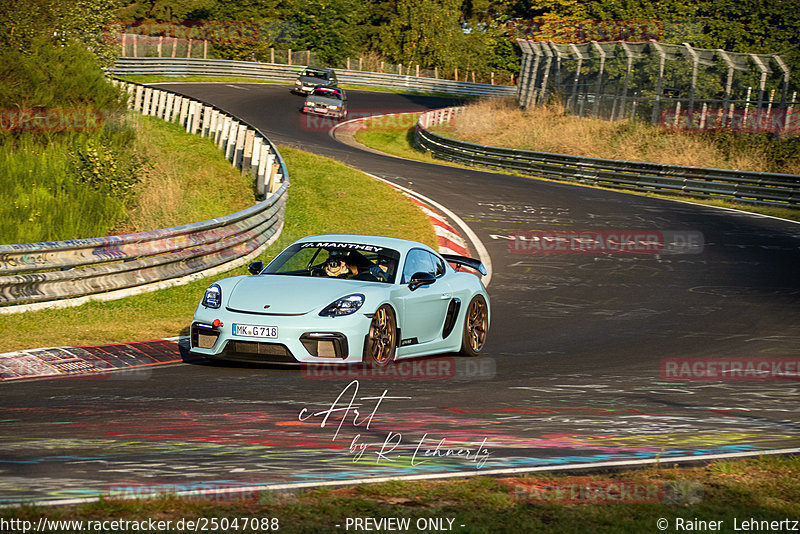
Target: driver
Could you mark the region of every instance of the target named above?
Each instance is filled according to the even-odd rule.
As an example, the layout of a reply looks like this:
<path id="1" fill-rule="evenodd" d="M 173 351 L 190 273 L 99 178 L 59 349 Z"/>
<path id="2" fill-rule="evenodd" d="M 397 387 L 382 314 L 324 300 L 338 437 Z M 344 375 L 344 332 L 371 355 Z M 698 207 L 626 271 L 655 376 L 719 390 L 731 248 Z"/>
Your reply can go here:
<path id="1" fill-rule="evenodd" d="M 327 259 L 323 269 L 325 274 L 330 277 L 347 278 L 358 273 L 357 268 L 348 264 L 346 256 L 336 252 L 332 252 Z"/>

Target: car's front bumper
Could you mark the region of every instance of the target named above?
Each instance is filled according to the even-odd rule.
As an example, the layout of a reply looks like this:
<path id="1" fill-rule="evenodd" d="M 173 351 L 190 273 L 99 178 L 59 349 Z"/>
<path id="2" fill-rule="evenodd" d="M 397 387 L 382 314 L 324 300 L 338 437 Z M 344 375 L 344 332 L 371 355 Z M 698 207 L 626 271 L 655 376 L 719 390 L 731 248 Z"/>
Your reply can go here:
<path id="1" fill-rule="evenodd" d="M 215 358 L 242 361 L 276 363 L 334 364 L 362 362 L 365 338 L 369 330 L 371 315 L 357 312 L 349 316 L 335 317 L 324 317 L 308 314 L 297 316 L 260 315 L 200 308 L 196 313 L 190 329 L 191 353 Z M 233 324 L 244 324 L 276 327 L 278 336 L 274 338 L 259 338 L 234 334 Z M 221 322 L 222 326 L 213 326 L 215 318 Z"/>
<path id="2" fill-rule="evenodd" d="M 346 111 L 342 109 L 319 108 L 311 106 L 304 106 L 302 110 L 303 113 L 313 114 L 317 115 L 337 118 L 341 118 L 346 115 Z"/>

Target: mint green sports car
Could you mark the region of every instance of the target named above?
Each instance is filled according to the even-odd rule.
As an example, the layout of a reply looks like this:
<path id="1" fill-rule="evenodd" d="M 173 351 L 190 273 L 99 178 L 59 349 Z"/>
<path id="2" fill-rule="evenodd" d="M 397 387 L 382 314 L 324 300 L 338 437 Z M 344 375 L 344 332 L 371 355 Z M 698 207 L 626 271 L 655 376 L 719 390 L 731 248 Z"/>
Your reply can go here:
<path id="1" fill-rule="evenodd" d="M 260 261 L 249 265 L 250 274 L 222 279 L 209 286 L 196 310 L 191 327 L 191 353 L 212 358 L 256 362 L 313 364 L 356 363 L 384 366 L 397 359 L 452 352 L 476 357 L 484 347 L 490 321 L 489 297 L 477 273 L 487 274 L 480 261 L 461 256 L 440 254 L 422 243 L 394 238 L 354 235 L 320 235 L 303 238 L 289 246 L 264 268 Z"/>

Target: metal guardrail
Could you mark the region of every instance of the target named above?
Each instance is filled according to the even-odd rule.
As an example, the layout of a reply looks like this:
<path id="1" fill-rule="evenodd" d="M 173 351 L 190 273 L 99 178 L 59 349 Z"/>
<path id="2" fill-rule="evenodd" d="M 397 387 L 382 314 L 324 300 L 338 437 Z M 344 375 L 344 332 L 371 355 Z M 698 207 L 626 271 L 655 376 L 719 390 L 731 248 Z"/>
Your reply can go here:
<path id="1" fill-rule="evenodd" d="M 187 132 L 212 138 L 232 164 L 255 177 L 258 192 L 264 200 L 242 211 L 216 219 L 159 230 L 123 235 L 55 242 L 0 245 L 0 314 L 79 304 L 90 298 L 107 300 L 178 284 L 226 270 L 247 262 L 277 238 L 282 228 L 289 179 L 285 165 L 278 151 L 260 131 L 214 107 L 168 91 L 115 81 L 129 93 L 129 106 L 138 112 L 181 124 Z"/>
<path id="2" fill-rule="evenodd" d="M 142 75 L 243 77 L 288 83 L 293 83 L 305 66 L 261 63 L 256 62 L 190 58 L 119 57 L 109 72 L 116 76 Z M 518 89 L 514 86 L 496 85 L 432 78 L 364 71 L 336 69 L 336 73 L 340 84 L 347 85 L 368 86 L 400 90 L 441 93 L 471 96 L 515 96 Z"/>
<path id="3" fill-rule="evenodd" d="M 525 174 L 620 189 L 676 194 L 700 198 L 716 198 L 734 200 L 744 203 L 800 208 L 800 176 L 794 175 L 671 165 L 642 162 L 613 160 L 486 146 L 460 141 L 433 133 L 430 129 L 434 125 L 448 124 L 456 114 L 462 112 L 464 108 L 447 108 L 424 113 L 419 117 L 414 134 L 415 143 L 418 148 L 432 152 L 435 157 L 464 164 L 492 167 Z"/>

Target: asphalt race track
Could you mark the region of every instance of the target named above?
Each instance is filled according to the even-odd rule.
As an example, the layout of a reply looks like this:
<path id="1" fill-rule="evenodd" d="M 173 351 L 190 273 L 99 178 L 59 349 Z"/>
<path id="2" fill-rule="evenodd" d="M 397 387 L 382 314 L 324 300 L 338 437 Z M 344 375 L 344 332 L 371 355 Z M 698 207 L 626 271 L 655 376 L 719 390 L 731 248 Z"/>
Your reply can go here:
<path id="1" fill-rule="evenodd" d="M 183 84 L 168 87 L 213 104 L 259 127 L 272 141 L 331 157 L 424 195 L 454 212 L 476 233 L 491 257 L 492 329 L 483 355 L 476 359 L 447 356 L 398 366 L 397 375 L 318 374 L 292 369 L 186 361 L 94 377 L 0 383 L 0 502 L 53 501 L 209 487 L 230 488 L 338 481 L 402 475 L 481 474 L 498 470 L 742 453 L 800 447 L 800 224 L 749 214 L 539 180 L 399 160 L 346 146 L 329 135 L 330 122 L 300 115 L 301 98 L 284 86 L 267 84 Z M 545 250 L 509 236 L 534 230 L 551 236 L 580 232 L 673 236 L 669 250 L 618 253 L 612 250 Z M 450 99 L 349 90 L 350 115 L 418 110 L 453 105 Z"/>

